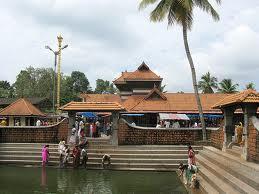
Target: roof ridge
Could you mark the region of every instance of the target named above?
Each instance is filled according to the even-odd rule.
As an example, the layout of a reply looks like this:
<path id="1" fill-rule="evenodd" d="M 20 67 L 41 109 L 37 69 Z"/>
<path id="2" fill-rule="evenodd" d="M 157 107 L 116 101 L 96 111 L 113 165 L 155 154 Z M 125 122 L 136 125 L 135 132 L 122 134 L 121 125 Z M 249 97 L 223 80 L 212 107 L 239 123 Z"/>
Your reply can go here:
<path id="1" fill-rule="evenodd" d="M 31 113 L 31 116 L 33 114 L 29 107 L 28 106 L 27 102 L 29 102 L 24 98 L 22 98 L 22 100 L 30 113 Z"/>

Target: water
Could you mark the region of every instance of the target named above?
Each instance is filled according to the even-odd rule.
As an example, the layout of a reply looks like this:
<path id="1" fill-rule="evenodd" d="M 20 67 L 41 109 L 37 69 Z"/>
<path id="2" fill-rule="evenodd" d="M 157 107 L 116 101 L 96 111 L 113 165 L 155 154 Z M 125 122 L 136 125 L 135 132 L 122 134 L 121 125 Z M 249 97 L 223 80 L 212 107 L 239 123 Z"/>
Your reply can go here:
<path id="1" fill-rule="evenodd" d="M 69 193 L 79 194 L 83 193 L 110 194 L 146 194 L 144 193 L 153 194 L 164 194 L 174 193 L 185 194 L 187 192 L 177 177 L 176 173 L 170 172 L 152 172 L 130 171 L 113 171 L 105 170 L 65 169 L 45 168 L 47 169 L 38 168 L 10 167 L 0 166 L 0 194 L 29 194 L 31 193 L 36 194 L 47 193 L 51 194 L 60 193 L 71 194 Z"/>

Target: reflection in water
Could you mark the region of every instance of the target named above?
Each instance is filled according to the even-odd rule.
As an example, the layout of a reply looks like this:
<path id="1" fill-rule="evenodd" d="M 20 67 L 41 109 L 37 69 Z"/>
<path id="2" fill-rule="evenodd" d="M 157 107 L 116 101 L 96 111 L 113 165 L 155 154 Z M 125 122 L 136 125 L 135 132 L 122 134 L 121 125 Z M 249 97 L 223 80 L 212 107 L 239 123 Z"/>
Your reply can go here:
<path id="1" fill-rule="evenodd" d="M 17 193 L 21 194 L 36 193 L 74 193 L 79 194 L 88 193 L 96 194 L 94 193 L 103 194 L 138 194 L 147 193 L 151 194 L 162 193 L 187 193 L 183 186 L 181 184 L 176 174 L 171 172 L 144 172 L 97 170 L 75 169 L 65 169 L 43 168 L 30 168 L 8 167 L 0 168 L 0 193 L 6 193 L 10 194 Z"/>
<path id="2" fill-rule="evenodd" d="M 46 168 L 44 167 L 42 167 L 41 178 L 41 185 L 44 189 L 47 185 L 47 181 Z"/>

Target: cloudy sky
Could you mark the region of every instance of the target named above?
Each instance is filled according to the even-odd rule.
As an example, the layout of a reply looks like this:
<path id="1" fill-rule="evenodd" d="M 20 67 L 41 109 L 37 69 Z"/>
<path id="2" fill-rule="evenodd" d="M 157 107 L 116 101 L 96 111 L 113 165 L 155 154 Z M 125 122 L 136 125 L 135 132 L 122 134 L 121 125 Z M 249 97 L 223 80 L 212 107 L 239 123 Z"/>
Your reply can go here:
<path id="1" fill-rule="evenodd" d="M 163 83 L 167 85 L 166 90 L 172 92 L 183 91 L 188 92 L 192 91 L 191 71 L 187 62 L 183 45 L 181 29 L 174 26 L 168 28 L 166 23 L 150 23 L 149 16 L 150 8 L 139 12 L 138 7 L 140 0 L 32 0 L 17 0 L 7 1 L 1 0 L 0 15 L 1 34 L 0 39 L 1 46 L 0 51 L 1 55 L 0 60 L 1 69 L 0 74 L 0 80 L 7 80 L 13 84 L 18 73 L 23 69 L 31 65 L 35 67 L 53 67 L 54 55 L 44 48 L 46 44 L 55 49 L 57 48 L 57 35 L 62 34 L 65 43 L 70 46 L 63 52 L 62 63 L 62 72 L 69 75 L 74 69 L 84 72 L 88 78 L 92 87 L 95 87 L 95 80 L 99 78 L 113 80 L 126 70 L 134 71 L 143 60 L 158 74 L 164 78 Z M 195 11 L 195 20 L 193 28 L 189 35 L 189 42 L 196 68 L 198 80 L 202 74 L 209 71 L 220 80 L 224 78 L 230 78 L 240 85 L 239 89 L 243 89 L 248 82 L 254 82 L 259 90 L 259 24 L 258 20 L 259 6 L 259 0 L 222 0 L 221 6 L 215 6 L 221 17 L 220 22 L 215 22 L 207 15 L 199 11 Z"/>

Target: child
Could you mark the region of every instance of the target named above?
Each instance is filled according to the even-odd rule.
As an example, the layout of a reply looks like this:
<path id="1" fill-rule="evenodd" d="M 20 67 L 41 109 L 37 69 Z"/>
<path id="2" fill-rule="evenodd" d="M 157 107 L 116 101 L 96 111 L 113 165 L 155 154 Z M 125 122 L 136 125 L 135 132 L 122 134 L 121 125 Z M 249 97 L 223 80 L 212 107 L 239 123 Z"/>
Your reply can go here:
<path id="1" fill-rule="evenodd" d="M 65 149 L 63 163 L 64 168 L 67 164 L 69 159 L 70 150 L 68 146 L 69 145 L 65 145 Z"/>
<path id="2" fill-rule="evenodd" d="M 82 147 L 84 148 L 81 150 L 82 161 L 81 165 L 84 165 L 84 168 L 86 168 L 88 158 L 87 153 L 87 151 L 86 147 Z"/>
<path id="3" fill-rule="evenodd" d="M 48 163 L 49 157 L 50 153 L 49 155 L 49 149 L 48 151 L 49 145 L 44 145 L 43 149 L 42 150 L 42 165 L 44 168 L 47 163 Z"/>
<path id="4" fill-rule="evenodd" d="M 80 162 L 80 151 L 78 145 L 76 145 L 75 148 L 74 148 L 72 153 L 73 157 L 73 167 L 76 168 L 79 166 Z"/>
<path id="5" fill-rule="evenodd" d="M 102 168 L 104 168 L 104 164 L 107 160 L 108 162 L 108 168 L 110 166 L 111 162 L 111 156 L 108 154 L 104 154 L 102 158 Z"/>

